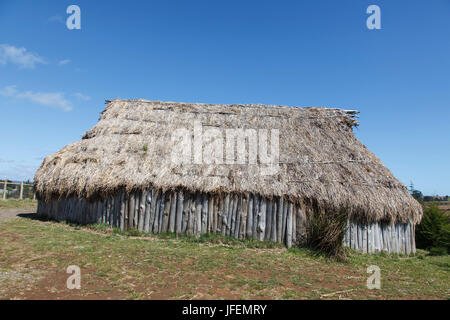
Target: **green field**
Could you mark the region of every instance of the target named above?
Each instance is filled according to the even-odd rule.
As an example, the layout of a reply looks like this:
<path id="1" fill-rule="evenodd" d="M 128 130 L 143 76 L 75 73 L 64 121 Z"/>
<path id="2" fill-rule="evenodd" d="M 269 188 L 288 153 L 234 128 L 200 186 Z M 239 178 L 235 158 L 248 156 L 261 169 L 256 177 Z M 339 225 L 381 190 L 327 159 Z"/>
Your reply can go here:
<path id="1" fill-rule="evenodd" d="M 199 239 L 191 238 L 177 239 L 170 235 L 155 237 L 135 237 L 121 234 L 101 225 L 82 228 L 60 223 L 35 220 L 31 214 L 0 223 L 0 298 L 7 299 L 234 299 L 448 299 L 450 295 L 450 256 L 429 256 L 422 250 L 415 256 L 364 255 L 349 251 L 347 261 L 342 262 L 330 260 L 307 249 L 287 249 L 268 243 L 258 245 L 250 241 L 243 242 L 217 236 L 205 236 Z M 65 286 L 68 275 L 65 270 L 70 264 L 81 267 L 81 290 L 70 290 Z M 377 265 L 381 270 L 381 289 L 367 289 L 366 282 L 369 275 L 366 268 L 371 265 Z"/>

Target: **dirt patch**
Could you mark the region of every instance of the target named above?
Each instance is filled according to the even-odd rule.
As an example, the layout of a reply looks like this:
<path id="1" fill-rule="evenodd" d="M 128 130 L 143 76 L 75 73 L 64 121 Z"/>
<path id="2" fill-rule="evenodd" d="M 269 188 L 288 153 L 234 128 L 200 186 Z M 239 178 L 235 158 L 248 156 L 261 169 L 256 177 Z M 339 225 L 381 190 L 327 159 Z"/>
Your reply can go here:
<path id="1" fill-rule="evenodd" d="M 33 208 L 26 209 L 22 209 L 18 208 L 20 209 L 0 209 L 0 223 L 2 223 L 6 221 L 17 217 L 22 214 L 29 214 L 34 213 L 37 211 Z"/>
<path id="2" fill-rule="evenodd" d="M 15 300 L 19 299 L 32 300 L 92 300 L 96 299 L 105 300 L 110 300 L 125 299 L 128 294 L 119 288 L 112 286 L 105 280 L 89 271 L 82 273 L 81 282 L 81 289 L 67 289 L 67 279 L 71 276 L 64 271 L 58 271 L 52 270 L 50 271 L 41 271 L 40 274 L 42 275 L 38 281 L 31 281 L 20 290 L 16 288 L 9 293 L 8 298 Z"/>

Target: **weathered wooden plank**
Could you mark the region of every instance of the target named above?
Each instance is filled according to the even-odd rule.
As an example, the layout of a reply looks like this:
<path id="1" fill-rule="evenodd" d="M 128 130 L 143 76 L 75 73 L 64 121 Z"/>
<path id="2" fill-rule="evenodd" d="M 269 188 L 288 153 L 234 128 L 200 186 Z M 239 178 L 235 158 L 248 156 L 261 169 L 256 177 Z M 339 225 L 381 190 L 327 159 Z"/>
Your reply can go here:
<path id="1" fill-rule="evenodd" d="M 410 230 L 409 223 L 408 223 L 406 224 L 405 225 L 405 251 L 407 255 L 410 255 L 411 253 L 411 243 Z"/>
<path id="2" fill-rule="evenodd" d="M 146 198 L 147 194 L 147 190 L 142 190 L 144 191 L 140 192 L 140 196 L 138 212 L 138 230 L 142 232 L 144 231 L 144 226 L 145 212 Z"/>
<path id="3" fill-rule="evenodd" d="M 226 234 L 227 236 L 231 236 L 233 231 L 233 228 L 232 230 L 234 219 L 233 214 L 235 209 L 236 199 L 234 194 L 233 193 L 230 197 L 229 211 L 228 214 L 227 222 L 228 222 L 227 226 L 227 230 Z"/>
<path id="4" fill-rule="evenodd" d="M 112 197 L 108 197 L 107 202 L 107 210 L 105 219 L 104 223 L 107 224 L 109 224 L 111 217 L 113 209 L 113 199 Z M 89 201 L 87 201 L 86 206 L 85 220 L 88 216 L 89 212 Z"/>
<path id="5" fill-rule="evenodd" d="M 375 253 L 380 251 L 379 248 L 379 240 L 378 227 L 378 223 L 374 222 L 376 223 L 373 223 L 373 239 L 374 243 L 373 252 Z"/>
<path id="6" fill-rule="evenodd" d="M 395 222 L 392 226 L 392 230 L 393 248 L 393 252 L 397 254 L 399 253 L 399 249 L 398 232 L 398 224 L 396 223 Z"/>
<path id="7" fill-rule="evenodd" d="M 132 192 L 129 194 L 128 209 L 128 229 L 132 229 L 134 228 L 134 224 L 135 206 L 135 194 L 136 193 Z"/>
<path id="8" fill-rule="evenodd" d="M 239 196 L 238 194 L 234 194 L 233 197 L 233 210 L 231 214 L 231 220 L 230 235 L 231 237 L 235 237 L 236 230 L 237 226 L 237 216 L 238 210 Z"/>
<path id="9" fill-rule="evenodd" d="M 297 205 L 295 204 L 293 204 L 292 222 L 292 243 L 293 245 L 297 244 L 296 233 L 297 235 L 296 229 L 296 225 L 297 207 L 296 209 Z"/>
<path id="10" fill-rule="evenodd" d="M 379 252 L 383 251 L 383 236 L 381 228 L 381 223 L 377 223 L 376 226 L 376 244 L 377 242 L 376 252 Z"/>
<path id="11" fill-rule="evenodd" d="M 172 202 L 170 191 L 163 192 L 161 197 L 164 198 L 164 205 L 163 220 L 162 224 L 161 233 L 165 233 L 168 232 L 169 228 L 169 220 L 170 214 L 171 200 Z"/>
<path id="12" fill-rule="evenodd" d="M 293 247 L 292 246 L 292 220 L 293 210 L 293 206 L 291 201 L 289 201 L 288 204 L 287 214 L 286 225 L 286 246 L 289 248 Z"/>
<path id="13" fill-rule="evenodd" d="M 140 196 L 142 192 L 141 191 L 137 191 L 136 193 L 135 191 L 135 204 L 134 219 L 133 224 L 135 229 L 138 229 L 138 224 L 139 212 L 140 200 Z"/>
<path id="14" fill-rule="evenodd" d="M 286 199 L 284 203 L 283 209 L 282 220 L 282 243 L 286 243 L 286 227 L 287 223 L 288 207 L 290 202 Z"/>
<path id="15" fill-rule="evenodd" d="M 172 233 L 175 232 L 176 213 L 177 198 L 177 194 L 174 190 L 172 193 L 171 191 L 171 203 L 169 217 L 169 229 L 168 231 Z"/>
<path id="16" fill-rule="evenodd" d="M 208 194 L 207 199 L 208 199 L 207 210 L 208 214 L 207 223 L 207 233 L 212 233 L 213 227 L 213 220 L 214 206 L 213 208 L 214 200 L 214 195 L 212 194 Z"/>
<path id="17" fill-rule="evenodd" d="M 272 217 L 272 201 L 271 199 L 267 199 L 266 202 L 266 220 L 265 218 L 266 223 L 266 227 L 264 239 L 266 240 L 270 240 L 271 238 Z"/>
<path id="18" fill-rule="evenodd" d="M 229 223 L 228 217 L 230 205 L 230 194 L 227 193 L 225 196 L 224 203 L 224 209 L 222 221 L 221 232 L 222 230 L 222 235 L 226 235 L 227 233 L 227 227 Z"/>
<path id="19" fill-rule="evenodd" d="M 112 215 L 113 217 L 114 211 L 114 197 L 110 196 L 108 200 L 109 204 L 109 214 L 107 214 L 107 217 L 105 222 L 107 225 L 111 225 Z M 85 221 L 87 224 L 90 218 L 91 205 L 92 203 L 91 201 L 87 200 L 87 206 L 86 219 Z"/>
<path id="20" fill-rule="evenodd" d="M 144 232 L 148 233 L 151 231 L 150 228 L 150 214 L 152 206 L 152 200 L 154 196 L 155 192 L 154 189 L 152 189 L 147 192 L 145 200 L 146 204 L 145 206 L 144 221 Z"/>
<path id="21" fill-rule="evenodd" d="M 212 196 L 213 202 L 213 207 L 212 224 L 211 231 L 212 233 L 216 233 L 217 231 L 218 220 L 219 204 L 219 198 L 217 194 L 214 194 L 213 198 Z"/>
<path id="22" fill-rule="evenodd" d="M 201 217 L 202 221 L 201 226 L 201 234 L 205 234 L 207 232 L 208 216 L 208 211 L 207 213 L 208 207 L 208 198 L 206 193 L 202 194 L 202 202 Z"/>
<path id="23" fill-rule="evenodd" d="M 261 197 L 260 200 L 259 210 L 258 215 L 258 240 L 263 241 L 265 237 L 266 221 L 267 210 L 266 201 L 265 197 Z"/>
<path id="24" fill-rule="evenodd" d="M 361 251 L 362 251 L 362 234 L 361 229 L 359 223 L 355 221 L 354 225 L 356 230 L 356 238 L 357 236 L 356 243 L 356 250 Z"/>
<path id="25" fill-rule="evenodd" d="M 271 232 L 271 241 L 276 242 L 277 240 L 277 223 L 278 205 L 278 200 L 277 198 L 273 198 L 272 203 L 272 218 L 271 225 L 272 223 Z"/>
<path id="26" fill-rule="evenodd" d="M 116 226 L 119 230 L 121 227 L 121 210 L 123 199 L 123 194 L 122 190 L 119 190 L 117 196 L 117 208 L 116 219 L 116 223 L 115 228 Z M 100 202 L 98 202 L 98 207 L 100 206 Z"/>
<path id="27" fill-rule="evenodd" d="M 218 197 L 218 209 L 217 220 L 217 224 L 216 233 L 221 233 L 222 228 L 223 224 L 223 219 L 225 207 L 224 209 L 224 205 L 225 206 L 224 202 L 224 198 L 223 194 L 219 194 Z"/>
<path id="28" fill-rule="evenodd" d="M 404 223 L 400 224 L 400 230 L 401 252 L 402 254 L 406 254 L 406 241 L 405 236 L 406 224 L 402 224 Z"/>
<path id="29" fill-rule="evenodd" d="M 155 218 L 158 212 L 159 212 L 158 207 L 159 209 L 158 204 L 161 200 L 160 198 L 161 198 L 162 191 L 158 189 L 154 189 L 152 193 L 152 199 L 150 212 L 149 221 L 149 230 L 152 231 L 153 229 Z"/>
<path id="30" fill-rule="evenodd" d="M 175 230 L 178 235 L 180 235 L 182 231 L 183 208 L 184 202 L 184 193 L 181 189 L 178 193 L 177 198 L 176 218 L 176 226 Z"/>
<path id="31" fill-rule="evenodd" d="M 386 225 L 384 223 L 380 223 L 379 225 L 381 236 L 381 251 L 389 252 L 388 251 L 386 239 Z"/>
<path id="32" fill-rule="evenodd" d="M 406 223 L 405 226 L 405 250 L 407 255 L 410 255 L 411 253 L 411 239 L 410 232 L 409 223 Z"/>
<path id="33" fill-rule="evenodd" d="M 368 253 L 369 248 L 368 247 L 369 237 L 368 230 L 368 226 L 367 224 L 363 224 L 362 226 L 363 230 L 363 252 Z"/>
<path id="34" fill-rule="evenodd" d="M 375 243 L 374 238 L 374 225 L 373 223 L 369 223 L 367 226 L 367 252 L 369 253 L 373 253 L 374 251 L 374 247 Z"/>
<path id="35" fill-rule="evenodd" d="M 110 223 L 109 223 L 111 227 L 116 227 L 117 225 L 118 209 L 120 205 L 120 200 L 118 194 L 114 194 L 113 199 L 113 207 L 112 214 L 110 219 Z M 97 207 L 97 202 L 96 200 L 93 204 L 92 210 L 91 221 L 94 221 Z"/>
<path id="36" fill-rule="evenodd" d="M 254 239 L 258 239 L 259 235 L 258 227 L 259 223 L 260 198 L 259 195 L 254 195 L 253 208 L 253 221 L 252 232 L 252 236 Z"/>
<path id="37" fill-rule="evenodd" d="M 246 235 L 246 231 L 247 229 L 246 227 L 247 223 L 248 203 L 248 194 L 244 194 L 242 198 L 241 209 L 242 207 L 242 213 L 240 229 L 239 239 L 245 239 Z"/>
<path id="38" fill-rule="evenodd" d="M 121 192 L 123 192 L 122 196 L 121 213 L 121 230 L 123 231 L 127 230 L 128 226 L 128 195 L 125 189 Z"/>
<path id="39" fill-rule="evenodd" d="M 393 228 L 394 230 L 394 224 L 390 223 L 388 227 L 389 235 L 389 239 L 391 251 L 389 252 L 394 253 L 396 253 L 395 248 L 395 244 L 394 233 L 395 235 Z"/>
<path id="40" fill-rule="evenodd" d="M 70 215 L 72 208 L 72 197 L 65 199 L 65 209 L 63 210 L 66 210 L 64 214 L 64 220 L 66 221 L 70 221 Z M 96 223 L 97 222 L 95 219 L 97 212 L 97 206 L 95 206 L 95 210 L 93 219 L 92 223 Z M 39 210 L 39 204 L 38 202 L 38 207 L 36 211 L 37 214 Z"/>
<path id="41" fill-rule="evenodd" d="M 108 225 L 111 218 L 112 213 L 113 209 L 113 201 L 112 197 L 108 197 L 107 202 L 107 209 L 104 223 L 107 225 Z M 90 203 L 92 202 L 88 201 L 90 200 L 84 199 L 85 203 L 83 217 L 83 224 L 87 223 L 88 219 L 89 219 Z"/>
<path id="42" fill-rule="evenodd" d="M 347 222 L 348 227 L 349 231 L 349 247 L 353 249 L 354 249 L 355 244 L 354 243 L 355 239 L 354 228 L 352 221 L 352 220 L 349 219 Z"/>
<path id="43" fill-rule="evenodd" d="M 196 204 L 196 194 L 194 193 L 190 195 L 190 201 L 189 206 L 190 204 L 189 211 L 189 215 L 188 220 L 187 231 L 186 231 L 188 235 L 193 235 L 194 233 L 195 228 L 195 224 Z"/>
<path id="44" fill-rule="evenodd" d="M 254 198 L 252 194 L 249 194 L 248 203 L 247 214 L 246 233 L 246 238 L 251 239 L 253 235 L 253 202 Z"/>
<path id="45" fill-rule="evenodd" d="M 412 235 L 411 233 L 412 241 L 412 253 L 415 254 L 416 252 L 415 234 L 415 226 L 412 222 L 411 225 Z"/>
<path id="46" fill-rule="evenodd" d="M 88 201 L 87 199 L 83 199 L 83 206 L 82 217 L 81 224 L 84 225 L 86 224 L 87 213 Z M 55 219 L 57 219 L 57 217 L 59 210 L 59 201 L 57 201 L 55 216 Z"/>
<path id="47" fill-rule="evenodd" d="M 242 194 L 239 194 L 237 198 L 237 202 L 235 218 L 235 224 L 234 237 L 238 239 L 239 237 L 241 224 L 242 212 Z"/>
<path id="48" fill-rule="evenodd" d="M 82 209 L 82 205 L 83 199 L 79 198 L 77 198 L 77 208 L 75 216 L 75 221 L 79 223 L 81 222 Z M 107 205 L 108 204 L 107 199 L 104 199 L 103 201 L 101 221 L 99 222 L 104 223 L 105 223 L 106 219 Z"/>
<path id="49" fill-rule="evenodd" d="M 378 225 L 379 234 L 380 252 L 384 251 L 388 251 L 385 248 L 384 230 L 384 223 L 379 222 Z"/>
<path id="50" fill-rule="evenodd" d="M 283 225 L 283 217 L 284 205 L 284 201 L 283 197 L 281 197 L 278 199 L 278 203 L 277 222 L 277 242 L 281 243 L 283 238 L 283 233 L 282 229 Z"/>
<path id="51" fill-rule="evenodd" d="M 158 199 L 156 199 L 157 203 L 156 204 L 156 208 L 155 217 L 153 225 L 153 233 L 157 234 L 161 233 L 163 226 L 164 212 L 165 214 L 166 199 L 167 193 L 162 191 L 159 195 Z"/>
<path id="52" fill-rule="evenodd" d="M 352 244 L 351 242 L 352 238 L 351 229 L 351 224 L 349 220 L 347 220 L 346 230 L 347 232 L 347 244 L 350 249 Z"/>
<path id="53" fill-rule="evenodd" d="M 196 195 L 195 203 L 196 207 L 196 216 L 195 214 L 196 223 L 194 231 L 195 236 L 199 236 L 201 232 L 202 225 L 202 216 L 201 218 L 202 210 L 202 196 L 200 192 L 197 192 Z"/>
<path id="54" fill-rule="evenodd" d="M 232 222 L 234 209 L 235 199 L 234 194 L 232 195 L 230 195 L 230 199 L 229 206 L 227 214 L 227 218 L 226 233 L 224 233 L 228 236 L 230 236 L 232 229 Z"/>
<path id="55" fill-rule="evenodd" d="M 391 238 L 391 233 L 390 224 L 385 224 L 385 228 L 386 244 L 387 249 L 388 253 L 392 253 L 392 248 L 391 243 L 392 245 Z"/>
<path id="56" fill-rule="evenodd" d="M 190 192 L 186 191 L 185 190 L 184 195 L 183 211 L 182 224 L 182 230 L 181 232 L 185 234 L 187 231 L 188 222 L 190 210 L 191 195 Z"/>
<path id="57" fill-rule="evenodd" d="M 345 227 L 344 235 L 343 240 L 343 245 L 347 247 L 349 246 L 348 233 L 348 227 Z"/>
<path id="58" fill-rule="evenodd" d="M 69 222 L 73 221 L 73 216 L 75 199 L 76 198 L 72 197 L 68 200 L 69 204 L 68 215 L 67 219 Z M 41 210 L 43 210 L 43 201 L 39 201 L 38 203 L 38 211 Z M 98 215 L 99 206 L 97 206 L 96 218 L 95 223 L 98 223 L 97 219 Z M 40 210 L 39 208 L 40 206 L 41 208 Z M 42 215 L 42 212 L 41 213 Z"/>

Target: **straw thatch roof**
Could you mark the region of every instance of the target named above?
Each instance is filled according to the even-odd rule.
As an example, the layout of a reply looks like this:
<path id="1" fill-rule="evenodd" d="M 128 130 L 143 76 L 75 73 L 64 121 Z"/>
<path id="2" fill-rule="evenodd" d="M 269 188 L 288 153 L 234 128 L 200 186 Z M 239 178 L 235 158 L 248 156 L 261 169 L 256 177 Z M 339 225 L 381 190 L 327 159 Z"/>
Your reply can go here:
<path id="1" fill-rule="evenodd" d="M 70 195 L 94 197 L 111 193 L 120 188 L 124 187 L 130 190 L 154 186 L 165 189 L 183 188 L 207 192 L 246 192 L 269 196 L 284 196 L 328 210 L 347 209 L 352 217 L 365 221 L 421 221 L 422 207 L 409 195 L 405 186 L 397 180 L 378 158 L 363 145 L 353 134 L 353 127 L 357 125 L 354 112 L 337 109 L 252 105 L 223 105 L 179 103 L 136 100 L 109 100 L 97 124 L 84 135 L 82 139 L 45 158 L 35 177 L 36 190 L 40 199 Z M 193 129 L 195 120 L 200 121 L 204 130 L 208 128 L 279 129 L 279 170 L 273 175 L 262 174 L 258 166 L 246 164 L 176 164 L 170 159 L 174 144 L 172 133 L 179 128 Z"/>

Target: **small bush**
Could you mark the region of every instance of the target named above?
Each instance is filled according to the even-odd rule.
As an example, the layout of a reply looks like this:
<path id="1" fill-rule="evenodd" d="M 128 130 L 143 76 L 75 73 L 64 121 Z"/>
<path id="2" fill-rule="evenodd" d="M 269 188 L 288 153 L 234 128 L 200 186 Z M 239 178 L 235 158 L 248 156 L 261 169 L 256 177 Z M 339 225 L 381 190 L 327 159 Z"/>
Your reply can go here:
<path id="1" fill-rule="evenodd" d="M 334 211 L 316 210 L 310 217 L 307 229 L 308 238 L 307 241 L 307 245 L 313 249 L 323 252 L 330 257 L 340 259 L 345 258 L 345 252 L 343 244 L 343 240 L 346 228 L 348 218 L 346 210 L 340 210 Z"/>
<path id="2" fill-rule="evenodd" d="M 439 253 L 448 252 L 450 248 L 450 224 L 449 217 L 445 216 L 440 210 L 437 205 L 433 205 L 424 208 L 424 214 L 421 223 L 416 228 L 416 247 L 432 251 L 435 253 Z"/>
<path id="3" fill-rule="evenodd" d="M 434 248 L 430 248 L 430 255 L 435 256 L 440 256 L 447 255 L 447 249 L 442 247 L 437 247 L 439 248 L 432 247 Z"/>

